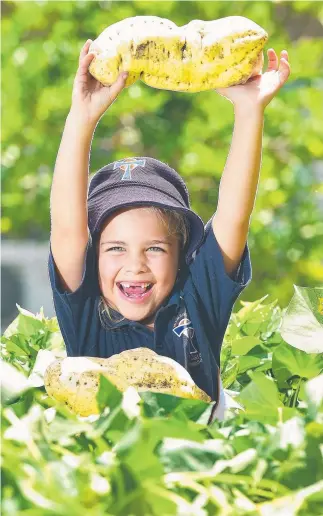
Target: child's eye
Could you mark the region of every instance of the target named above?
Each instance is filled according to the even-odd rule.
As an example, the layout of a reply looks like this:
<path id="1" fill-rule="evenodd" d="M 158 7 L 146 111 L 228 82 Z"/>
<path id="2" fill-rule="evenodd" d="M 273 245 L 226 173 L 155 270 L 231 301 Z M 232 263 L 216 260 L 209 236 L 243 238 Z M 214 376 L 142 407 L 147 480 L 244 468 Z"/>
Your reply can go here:
<path id="1" fill-rule="evenodd" d="M 123 247 L 119 246 L 116 246 L 106 249 L 106 252 L 111 251 L 123 251 L 124 249 Z M 165 252 L 165 250 L 157 246 L 151 246 L 151 247 L 147 249 L 150 250 Z"/>
<path id="2" fill-rule="evenodd" d="M 149 250 L 153 249 L 159 251 L 165 252 L 165 250 L 161 248 L 156 246 L 153 246 L 149 248 Z"/>

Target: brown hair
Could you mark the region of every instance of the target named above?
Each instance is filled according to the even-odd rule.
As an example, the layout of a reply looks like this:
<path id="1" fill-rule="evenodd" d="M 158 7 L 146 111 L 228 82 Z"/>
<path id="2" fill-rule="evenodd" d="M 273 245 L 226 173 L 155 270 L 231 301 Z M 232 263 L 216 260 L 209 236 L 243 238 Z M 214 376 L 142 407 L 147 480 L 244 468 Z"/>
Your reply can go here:
<path id="1" fill-rule="evenodd" d="M 188 241 L 189 237 L 189 224 L 186 217 L 181 213 L 171 209 L 161 208 L 154 206 L 147 206 L 145 209 L 155 214 L 167 229 L 168 233 L 168 236 L 175 236 L 179 239 L 181 255 Z M 104 322 L 104 316 L 107 315 L 110 321 L 119 322 L 123 320 L 124 318 L 118 320 L 113 318 L 110 311 L 111 309 L 102 295 L 101 295 L 98 307 L 101 324 L 107 329 L 111 329 Z"/>

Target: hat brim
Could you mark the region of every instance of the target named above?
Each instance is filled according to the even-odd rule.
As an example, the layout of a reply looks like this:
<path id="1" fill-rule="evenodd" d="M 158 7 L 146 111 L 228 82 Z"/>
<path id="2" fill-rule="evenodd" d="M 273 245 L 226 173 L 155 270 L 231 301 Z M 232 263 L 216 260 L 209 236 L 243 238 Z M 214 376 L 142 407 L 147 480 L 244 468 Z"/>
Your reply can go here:
<path id="1" fill-rule="evenodd" d="M 204 237 L 204 224 L 200 217 L 194 212 L 180 203 L 176 198 L 161 191 L 141 185 L 132 185 L 131 189 L 122 187 L 121 185 L 102 192 L 88 200 L 88 224 L 91 235 L 95 238 L 99 235 L 100 231 L 105 220 L 115 212 L 123 208 L 129 207 L 152 206 L 174 210 L 181 213 L 186 216 L 190 226 L 189 242 L 186 247 L 185 256 L 187 265 L 191 261 L 193 252 L 198 249 L 202 242 Z"/>

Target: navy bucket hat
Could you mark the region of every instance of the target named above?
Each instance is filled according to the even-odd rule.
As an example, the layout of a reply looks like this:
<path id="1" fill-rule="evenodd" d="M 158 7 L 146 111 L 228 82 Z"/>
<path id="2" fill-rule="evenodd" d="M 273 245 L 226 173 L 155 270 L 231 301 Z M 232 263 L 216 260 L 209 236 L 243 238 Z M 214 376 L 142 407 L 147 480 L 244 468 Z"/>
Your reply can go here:
<path id="1" fill-rule="evenodd" d="M 150 157 L 132 157 L 113 162 L 100 169 L 91 179 L 88 192 L 88 223 L 91 236 L 95 239 L 99 236 L 103 223 L 112 213 L 123 207 L 138 206 L 154 206 L 162 208 L 172 209 L 185 215 L 190 225 L 189 241 L 186 247 L 186 263 L 190 262 L 193 253 L 200 245 L 204 237 L 204 224 L 200 217 L 191 210 L 188 191 L 184 181 L 178 173 L 166 164 Z"/>

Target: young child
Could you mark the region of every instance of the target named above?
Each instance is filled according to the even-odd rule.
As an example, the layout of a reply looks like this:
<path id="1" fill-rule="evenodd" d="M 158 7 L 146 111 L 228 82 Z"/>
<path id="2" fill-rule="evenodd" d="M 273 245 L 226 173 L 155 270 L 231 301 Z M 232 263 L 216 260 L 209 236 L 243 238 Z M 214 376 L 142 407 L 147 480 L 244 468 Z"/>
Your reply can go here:
<path id="1" fill-rule="evenodd" d="M 88 166 L 91 141 L 98 121 L 124 88 L 126 78 L 122 73 L 111 87 L 103 87 L 87 70 L 94 54 L 87 53 L 92 40 L 87 40 L 80 53 L 79 64 L 73 87 L 72 100 L 56 162 L 51 193 L 51 224 L 49 273 L 56 313 L 69 356 L 93 356 L 107 358 L 128 349 L 147 347 L 162 355 L 173 358 L 188 370 L 196 384 L 215 400 L 216 416 L 222 419 L 224 397 L 219 371 L 221 346 L 234 303 L 251 280 L 251 267 L 247 236 L 259 176 L 264 109 L 287 79 L 289 68 L 287 52 L 283 50 L 279 64 L 274 50 L 268 50 L 268 71 L 242 85 L 216 90 L 234 104 L 235 124 L 230 152 L 221 182 L 217 211 L 205 227 L 199 217 L 191 210 L 187 188 L 179 174 L 170 166 L 151 157 L 128 157 L 104 166 L 93 176 L 88 189 Z"/>

